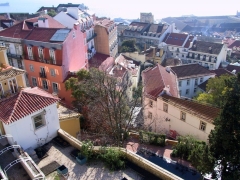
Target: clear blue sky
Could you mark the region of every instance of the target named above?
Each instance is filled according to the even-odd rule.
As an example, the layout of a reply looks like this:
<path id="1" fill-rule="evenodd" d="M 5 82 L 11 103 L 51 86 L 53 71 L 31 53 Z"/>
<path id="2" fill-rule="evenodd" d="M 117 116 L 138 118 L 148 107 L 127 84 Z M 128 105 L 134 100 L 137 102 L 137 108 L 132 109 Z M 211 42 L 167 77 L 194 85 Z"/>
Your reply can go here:
<path id="1" fill-rule="evenodd" d="M 0 7 L 0 12 L 8 11 L 21 12 L 28 12 L 32 13 L 38 10 L 42 6 L 56 6 L 60 3 L 69 3 L 67 2 L 76 3 L 83 3 L 99 16 L 105 16 L 113 18 L 118 17 L 129 18 L 139 18 L 141 12 L 152 12 L 155 19 L 160 19 L 164 17 L 173 16 L 189 15 L 191 14 L 199 16 L 229 15 L 235 15 L 238 9 L 240 12 L 240 5 L 239 0 L 171 0 L 132 0 L 81 0 L 56 0 L 0 0 L 0 3 L 9 2 L 10 4 L 10 8 L 6 8 Z"/>

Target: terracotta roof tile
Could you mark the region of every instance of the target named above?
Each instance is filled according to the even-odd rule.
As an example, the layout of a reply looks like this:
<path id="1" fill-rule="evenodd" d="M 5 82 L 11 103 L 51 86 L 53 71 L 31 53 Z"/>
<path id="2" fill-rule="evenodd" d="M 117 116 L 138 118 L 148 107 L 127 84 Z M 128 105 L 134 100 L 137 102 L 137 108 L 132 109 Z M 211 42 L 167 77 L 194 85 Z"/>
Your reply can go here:
<path id="1" fill-rule="evenodd" d="M 163 42 L 167 43 L 166 44 L 178 46 L 183 46 L 183 45 L 185 41 L 188 36 L 187 34 L 173 33 L 167 33 L 167 34 L 164 39 Z"/>
<path id="2" fill-rule="evenodd" d="M 95 68 L 99 68 L 100 65 L 109 57 L 111 56 L 99 53 L 96 53 L 89 61 L 89 68 L 94 67 Z"/>
<path id="3" fill-rule="evenodd" d="M 224 44 L 210 42 L 200 41 L 194 41 L 192 48 L 190 48 L 190 50 L 195 51 L 203 52 L 204 53 L 217 54 L 217 55 L 221 52 L 223 45 Z"/>
<path id="4" fill-rule="evenodd" d="M 13 38 L 19 38 L 23 39 L 32 31 L 30 30 L 23 30 L 23 22 L 21 22 L 19 23 L 14 25 L 9 28 L 6 29 L 2 31 L 0 31 L 0 36 L 8 37 Z"/>
<path id="5" fill-rule="evenodd" d="M 212 123 L 214 119 L 218 116 L 221 110 L 221 109 L 215 107 L 202 104 L 190 100 L 186 100 L 166 95 L 164 95 L 162 96 L 163 100 L 164 100 L 169 103 L 174 103 L 174 106 L 176 106 L 183 110 L 184 112 L 192 114 L 208 122 Z"/>
<path id="6" fill-rule="evenodd" d="M 203 75 L 207 75 L 216 74 L 214 73 L 202 66 L 198 64 L 186 64 L 188 65 L 183 65 L 179 66 L 171 67 L 171 70 L 176 74 L 178 78 L 188 77 L 191 76 Z"/>
<path id="7" fill-rule="evenodd" d="M 230 46 L 227 47 L 230 48 L 232 49 L 234 47 L 240 47 L 240 40 L 238 40 L 234 41 Z"/>
<path id="8" fill-rule="evenodd" d="M 41 89 L 37 87 L 33 88 L 27 88 L 14 95 L 2 100 L 0 100 L 0 121 L 1 121 L 6 124 L 9 124 L 27 116 L 33 113 L 59 101 L 59 98 L 56 97 Z"/>
<path id="9" fill-rule="evenodd" d="M 214 70 L 209 70 L 214 73 L 215 73 L 218 78 L 219 76 L 227 74 L 228 75 L 233 75 L 231 72 L 225 69 L 221 68 Z"/>
<path id="10" fill-rule="evenodd" d="M 155 67 L 147 69 L 142 72 L 143 83 L 144 85 L 145 95 L 146 95 L 153 98 L 157 98 L 159 95 L 163 90 L 163 89 L 169 85 L 171 95 L 175 97 L 178 97 L 177 82 L 176 78 L 173 73 L 171 73 L 167 72 L 165 68 L 159 64 L 155 66 Z"/>
<path id="11" fill-rule="evenodd" d="M 7 69 L 0 72 L 0 81 L 3 81 L 10 78 L 14 77 L 18 75 L 24 74 L 25 72 L 24 70 L 18 69 L 13 67 L 11 68 L 7 68 Z"/>
<path id="12" fill-rule="evenodd" d="M 104 19 L 102 20 L 98 20 L 96 21 L 96 25 L 99 25 L 107 28 L 114 24 L 114 21 L 108 19 Z"/>

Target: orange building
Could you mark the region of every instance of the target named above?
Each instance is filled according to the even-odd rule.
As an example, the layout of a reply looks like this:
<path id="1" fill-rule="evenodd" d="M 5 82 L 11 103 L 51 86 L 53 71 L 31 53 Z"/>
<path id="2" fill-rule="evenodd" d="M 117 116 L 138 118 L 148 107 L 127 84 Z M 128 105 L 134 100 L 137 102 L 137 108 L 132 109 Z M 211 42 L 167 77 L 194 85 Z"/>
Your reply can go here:
<path id="1" fill-rule="evenodd" d="M 28 75 L 29 82 L 31 87 L 37 86 L 47 91 L 47 92 L 56 94 L 60 99 L 68 105 L 71 105 L 72 99 L 70 91 L 66 91 L 64 81 L 68 76 L 70 72 L 75 72 L 83 68 L 87 68 L 88 64 L 87 55 L 87 49 L 86 44 L 84 40 L 86 38 L 84 34 L 80 30 L 79 26 L 75 25 L 73 29 L 69 29 L 49 28 L 34 28 L 31 32 L 23 41 L 24 61 L 24 65 Z"/>

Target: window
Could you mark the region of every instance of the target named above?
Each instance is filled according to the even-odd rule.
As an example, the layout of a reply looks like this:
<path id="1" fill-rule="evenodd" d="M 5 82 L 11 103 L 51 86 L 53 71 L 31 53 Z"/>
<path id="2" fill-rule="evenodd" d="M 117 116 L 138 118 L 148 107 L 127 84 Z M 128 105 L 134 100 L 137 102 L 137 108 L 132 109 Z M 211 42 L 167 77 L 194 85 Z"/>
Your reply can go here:
<path id="1" fill-rule="evenodd" d="M 48 90 L 48 85 L 47 81 L 43 79 L 42 81 L 43 89 Z"/>
<path id="2" fill-rule="evenodd" d="M 32 47 L 31 46 L 27 46 L 28 58 L 32 60 L 33 60 L 33 58 Z"/>
<path id="3" fill-rule="evenodd" d="M 174 50 L 174 47 L 172 47 L 172 50 Z"/>
<path id="4" fill-rule="evenodd" d="M 32 86 L 35 87 L 37 86 L 37 79 L 34 77 L 32 77 Z"/>
<path id="5" fill-rule="evenodd" d="M 197 88 L 194 88 L 194 93 L 198 92 L 197 91 Z"/>
<path id="6" fill-rule="evenodd" d="M 188 86 L 190 84 L 190 80 L 188 78 L 187 83 Z"/>
<path id="7" fill-rule="evenodd" d="M 186 89 L 186 95 L 190 94 L 189 93 L 189 89 Z"/>
<path id="8" fill-rule="evenodd" d="M 204 82 L 203 81 L 203 78 L 200 78 L 200 83 Z"/>
<path id="9" fill-rule="evenodd" d="M 52 83 L 53 88 L 53 92 L 56 93 L 58 93 L 58 84 L 56 83 Z"/>
<path id="10" fill-rule="evenodd" d="M 12 58 L 8 58 L 9 64 L 10 66 L 14 66 Z"/>
<path id="11" fill-rule="evenodd" d="M 205 122 L 201 121 L 200 120 L 200 125 L 199 129 L 203 131 L 205 131 L 206 127 L 207 124 Z"/>
<path id="12" fill-rule="evenodd" d="M 34 66 L 32 65 L 29 66 L 30 71 L 34 72 Z"/>
<path id="13" fill-rule="evenodd" d="M 152 119 L 152 113 L 150 112 L 148 112 L 148 118 L 151 119 Z"/>
<path id="14" fill-rule="evenodd" d="M 184 55 L 181 56 L 184 58 Z"/>
<path id="15" fill-rule="evenodd" d="M 8 81 L 9 83 L 9 88 L 11 91 L 11 93 L 16 93 L 18 89 L 16 80 L 14 79 L 12 79 Z"/>
<path id="16" fill-rule="evenodd" d="M 17 55 L 22 55 L 21 46 L 17 45 L 15 46 L 16 52 Z"/>
<path id="17" fill-rule="evenodd" d="M 173 56 L 173 53 L 170 54 Z"/>
<path id="18" fill-rule="evenodd" d="M 44 59 L 43 48 L 41 47 L 39 47 L 38 50 L 39 59 L 43 60 Z"/>
<path id="19" fill-rule="evenodd" d="M 179 92 L 180 97 L 182 93 L 180 89 Z"/>
<path id="20" fill-rule="evenodd" d="M 149 103 L 149 107 L 153 107 L 153 101 L 150 100 Z"/>
<path id="21" fill-rule="evenodd" d="M 164 103 L 163 104 L 163 110 L 164 112 L 168 112 L 168 104 Z"/>
<path id="22" fill-rule="evenodd" d="M 180 115 L 180 119 L 184 121 L 186 120 L 186 113 L 181 111 Z"/>
<path id="23" fill-rule="evenodd" d="M 50 60 L 53 61 L 50 63 L 56 64 L 55 54 L 55 50 L 53 49 L 49 49 Z"/>
<path id="24" fill-rule="evenodd" d="M 178 84 L 180 88 L 182 84 L 182 81 L 179 81 Z"/>
<path id="25" fill-rule="evenodd" d="M 198 62 L 200 63 L 198 64 L 202 66 L 202 62 Z"/>
<path id="26" fill-rule="evenodd" d="M 5 46 L 4 42 L 0 42 L 0 46 L 4 46 L 3 47 Z"/>
<path id="27" fill-rule="evenodd" d="M 195 79 L 195 85 L 198 85 L 198 79 Z"/>
<path id="28" fill-rule="evenodd" d="M 22 60 L 17 60 L 18 67 L 19 69 L 23 69 Z"/>
<path id="29" fill-rule="evenodd" d="M 41 114 L 39 114 L 35 116 L 33 116 L 33 121 L 34 129 L 36 130 L 44 126 L 45 126 L 45 122 L 44 115 L 42 112 Z"/>
<path id="30" fill-rule="evenodd" d="M 213 64 L 210 64 L 210 69 L 213 69 Z"/>
<path id="31" fill-rule="evenodd" d="M 203 66 L 208 67 L 208 63 L 204 63 L 206 64 Z"/>
<path id="32" fill-rule="evenodd" d="M 55 73 L 55 69 L 50 69 L 50 72 L 51 76 L 55 76 L 56 74 Z"/>

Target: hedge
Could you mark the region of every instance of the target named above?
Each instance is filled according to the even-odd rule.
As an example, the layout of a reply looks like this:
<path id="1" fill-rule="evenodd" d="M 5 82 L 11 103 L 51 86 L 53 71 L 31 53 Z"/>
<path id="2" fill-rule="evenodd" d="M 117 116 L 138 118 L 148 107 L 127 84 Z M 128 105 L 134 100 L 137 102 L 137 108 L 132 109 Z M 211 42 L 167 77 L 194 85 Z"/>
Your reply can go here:
<path id="1" fill-rule="evenodd" d="M 166 135 L 162 134 L 155 133 L 151 132 L 143 131 L 139 131 L 139 137 L 141 142 L 145 142 L 150 144 L 157 145 L 164 147 L 165 145 L 165 141 Z"/>

